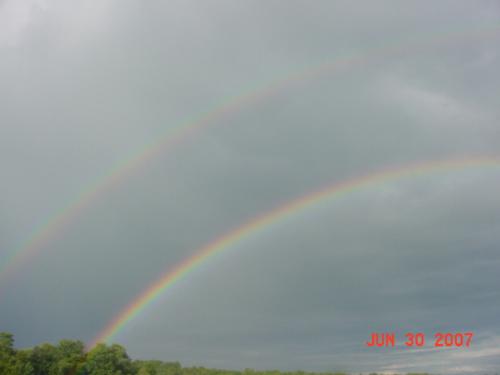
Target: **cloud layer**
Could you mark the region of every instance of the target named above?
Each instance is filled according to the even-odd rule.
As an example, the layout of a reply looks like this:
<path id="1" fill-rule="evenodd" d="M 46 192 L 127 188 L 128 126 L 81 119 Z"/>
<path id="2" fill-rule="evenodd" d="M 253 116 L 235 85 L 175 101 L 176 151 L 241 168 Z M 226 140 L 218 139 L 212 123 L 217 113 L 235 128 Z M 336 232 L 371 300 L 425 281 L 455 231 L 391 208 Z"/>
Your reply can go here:
<path id="1" fill-rule="evenodd" d="M 498 127 L 500 12 L 497 2 L 380 2 L 374 3 L 283 1 L 178 1 L 142 3 L 130 1 L 49 1 L 7 0 L 0 3 L 0 228 L 0 261 L 4 261 L 32 232 L 118 164 L 173 130 L 242 95 L 277 89 L 208 124 L 204 129 L 140 166 L 131 176 L 90 204 L 1 287 L 0 328 L 14 333 L 19 347 L 72 337 L 90 340 L 127 304 L 163 272 L 195 253 L 197 248 L 260 213 L 330 183 L 409 162 L 498 153 L 500 146 Z M 405 178 L 357 191 L 287 218 L 244 240 L 198 268 L 134 320 L 116 337 L 135 357 L 179 360 L 186 365 L 320 370 L 377 371 L 489 372 L 498 369 L 500 233 L 499 168 L 485 166 Z M 396 331 L 402 340 L 405 331 L 424 331 L 430 339 L 435 331 L 475 331 L 472 348 L 453 350 L 366 349 L 363 345 L 372 331 Z"/>

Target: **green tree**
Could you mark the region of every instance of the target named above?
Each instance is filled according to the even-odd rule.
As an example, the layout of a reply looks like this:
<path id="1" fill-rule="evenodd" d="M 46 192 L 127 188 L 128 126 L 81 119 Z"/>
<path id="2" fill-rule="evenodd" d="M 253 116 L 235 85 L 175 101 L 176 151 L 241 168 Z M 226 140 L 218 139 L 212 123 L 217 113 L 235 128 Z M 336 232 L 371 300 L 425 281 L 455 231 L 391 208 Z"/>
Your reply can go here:
<path id="1" fill-rule="evenodd" d="M 58 351 L 56 347 L 48 343 L 44 343 L 35 347 L 31 350 L 30 361 L 34 371 L 34 375 L 50 375 L 54 374 L 55 369 L 54 368 L 56 364 L 58 357 Z"/>
<path id="2" fill-rule="evenodd" d="M 82 366 L 85 359 L 84 348 L 83 342 L 79 341 L 65 340 L 61 340 L 57 347 L 57 356 L 56 361 L 52 367 L 50 375 L 70 375 L 77 374 Z"/>
<path id="3" fill-rule="evenodd" d="M 10 373 L 14 364 L 15 360 L 15 351 L 13 347 L 14 342 L 13 335 L 9 333 L 5 332 L 0 332 L 0 374 L 6 374 Z"/>
<path id="4" fill-rule="evenodd" d="M 11 369 L 11 373 L 6 373 L 6 375 L 35 375 L 34 369 L 31 362 L 31 350 L 29 349 L 27 350 L 17 350 L 16 353 L 15 360 Z"/>
<path id="5" fill-rule="evenodd" d="M 114 344 L 108 347 L 104 344 L 98 344 L 89 352 L 87 354 L 85 362 L 82 368 L 82 374 L 87 375 L 134 375 L 134 368 L 130 359 L 124 348 L 120 345 Z"/>
<path id="6" fill-rule="evenodd" d="M 138 374 L 153 375 L 193 375 L 198 374 L 198 372 L 188 371 L 182 368 L 179 362 L 164 362 L 157 360 L 134 360 L 133 364 Z M 199 368 L 194 370 L 199 371 Z"/>

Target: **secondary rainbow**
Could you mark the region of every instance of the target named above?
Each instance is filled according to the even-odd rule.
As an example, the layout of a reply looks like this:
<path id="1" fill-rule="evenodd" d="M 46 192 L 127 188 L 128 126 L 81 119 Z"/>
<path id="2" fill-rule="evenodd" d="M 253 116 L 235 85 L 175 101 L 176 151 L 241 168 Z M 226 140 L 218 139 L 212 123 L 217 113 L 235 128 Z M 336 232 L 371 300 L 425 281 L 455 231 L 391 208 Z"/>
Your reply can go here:
<path id="1" fill-rule="evenodd" d="M 58 233 L 92 202 L 128 178 L 142 165 L 167 149 L 171 148 L 187 140 L 210 124 L 255 102 L 261 101 L 286 87 L 293 82 L 310 77 L 312 73 L 320 74 L 327 69 L 331 71 L 336 68 L 340 68 L 358 62 L 360 58 L 349 58 L 323 64 L 314 68 L 272 83 L 263 89 L 252 91 L 248 94 L 231 99 L 216 107 L 216 109 L 202 115 L 198 118 L 186 123 L 163 135 L 157 140 L 144 147 L 126 160 L 111 168 L 105 175 L 92 185 L 85 188 L 78 194 L 74 200 L 54 214 L 33 232 L 26 242 L 10 254 L 0 267 L 0 277 L 7 279 L 15 272 L 20 264 L 32 257 L 42 248 Z"/>
<path id="2" fill-rule="evenodd" d="M 478 30 L 462 32 L 455 31 L 441 34 L 438 38 L 434 35 L 422 42 L 404 43 L 400 42 L 394 45 L 375 48 L 362 54 L 352 57 L 334 59 L 299 71 L 285 74 L 283 78 L 269 83 L 247 93 L 224 101 L 214 109 L 165 133 L 157 140 L 147 145 L 136 152 L 129 158 L 114 166 L 100 178 L 80 191 L 73 200 L 57 211 L 35 229 L 27 240 L 9 254 L 0 266 L 0 287 L 5 286 L 5 280 L 9 279 L 16 272 L 20 265 L 31 259 L 54 238 L 57 234 L 62 232 L 72 220 L 94 201 L 127 179 L 142 165 L 164 151 L 184 142 L 203 129 L 228 115 L 254 103 L 260 102 L 295 83 L 314 78 L 333 71 L 337 69 L 348 68 L 373 60 L 378 57 L 386 57 L 410 51 L 418 54 L 420 46 L 426 48 L 466 37 L 482 37 L 494 35 L 499 31 L 500 25 L 496 24 Z"/>
<path id="3" fill-rule="evenodd" d="M 124 161 L 114 166 L 98 180 L 85 188 L 68 204 L 54 214 L 34 231 L 24 243 L 10 254 L 0 267 L 0 279 L 6 280 L 16 271 L 19 265 L 31 258 L 42 248 L 46 245 L 59 233 L 80 213 L 95 200 L 127 179 L 142 165 L 156 156 L 171 148 L 184 142 L 209 125 L 251 104 L 264 100 L 295 82 L 306 79 L 340 68 L 352 66 L 363 61 L 367 57 L 357 57 L 339 59 L 333 62 L 324 63 L 289 76 L 283 79 L 275 81 L 259 90 L 254 90 L 247 94 L 227 100 L 213 110 L 164 134 L 157 140 L 149 144 Z"/>
<path id="4" fill-rule="evenodd" d="M 111 339 L 131 320 L 145 310 L 148 305 L 195 269 L 212 257 L 240 241 L 270 225 L 329 199 L 337 198 L 349 193 L 405 177 L 416 176 L 424 174 L 472 167 L 491 166 L 500 167 L 500 156 L 490 155 L 444 160 L 426 161 L 382 170 L 334 183 L 323 188 L 312 192 L 279 206 L 250 220 L 237 228 L 226 233 L 198 249 L 192 257 L 188 258 L 173 268 L 167 270 L 154 282 L 112 319 L 108 325 L 86 346 L 90 348 L 100 342 L 105 342 Z"/>

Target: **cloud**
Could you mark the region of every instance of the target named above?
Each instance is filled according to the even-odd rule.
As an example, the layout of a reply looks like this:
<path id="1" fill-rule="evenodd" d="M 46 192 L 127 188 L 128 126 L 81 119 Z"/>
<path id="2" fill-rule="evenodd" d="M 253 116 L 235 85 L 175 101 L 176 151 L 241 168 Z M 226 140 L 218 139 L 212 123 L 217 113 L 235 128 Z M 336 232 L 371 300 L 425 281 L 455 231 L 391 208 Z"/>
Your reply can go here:
<path id="1" fill-rule="evenodd" d="M 192 136 L 163 151 L 88 205 L 43 247 L 3 289 L 0 326 L 13 332 L 20 347 L 67 337 L 88 340 L 159 275 L 195 253 L 198 248 L 256 216 L 320 187 L 407 163 L 498 152 L 500 144 L 498 133 L 498 34 L 478 32 L 497 23 L 499 12 L 491 3 L 445 2 L 439 4 L 384 2 L 359 7 L 347 2 L 261 2 L 235 3 L 230 1 L 149 3 L 101 1 L 47 2 L 3 1 L 0 10 L 0 103 L 0 171 L 0 209 L 1 259 L 25 242 L 40 223 L 45 223 L 116 166 L 173 131 L 251 93 L 259 98 L 223 115 Z M 465 372 L 496 367 L 499 243 L 498 168 L 484 166 L 404 178 L 359 190 L 288 217 L 243 240 L 199 267 L 138 316 L 117 337 L 135 358 L 156 358 L 206 366 L 320 370 Z M 405 331 L 418 329 L 426 332 L 474 330 L 479 340 L 468 350 L 368 350 L 362 345 L 373 330 Z M 354 57 L 358 62 L 298 79 L 301 72 Z M 285 79 L 288 83 L 270 93 L 266 89 Z"/>
<path id="2" fill-rule="evenodd" d="M 28 1 L 24 1 L 4 0 L 0 5 L 0 46 L 14 46 L 18 44 L 32 22 L 35 12 L 42 10 L 46 7 L 46 2 L 34 0 Z"/>
<path id="3" fill-rule="evenodd" d="M 88 41 L 90 37 L 95 37 L 106 32 L 106 28 L 109 27 L 110 19 L 111 0 L 68 3 L 60 0 L 5 0 L 0 5 L 0 19 L 1 23 L 0 36 L 0 47 L 14 48 L 24 45 L 50 41 L 56 45 L 68 47 L 77 45 L 81 48 L 83 42 Z M 42 33 L 46 37 L 41 39 L 37 33 Z"/>

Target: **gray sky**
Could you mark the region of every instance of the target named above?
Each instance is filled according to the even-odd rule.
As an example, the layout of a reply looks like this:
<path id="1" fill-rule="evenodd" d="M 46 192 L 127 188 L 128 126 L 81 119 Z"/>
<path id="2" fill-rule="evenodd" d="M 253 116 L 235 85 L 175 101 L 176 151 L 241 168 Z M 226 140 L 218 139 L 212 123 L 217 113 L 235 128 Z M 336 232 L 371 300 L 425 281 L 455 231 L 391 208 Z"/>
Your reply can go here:
<path id="1" fill-rule="evenodd" d="M 66 338 L 91 339 L 135 296 L 165 271 L 195 253 L 196 249 L 255 215 L 327 184 L 392 166 L 419 161 L 498 153 L 500 146 L 499 116 L 500 82 L 500 3 L 493 1 L 332 2 L 328 1 L 121 1 L 0 0 L 0 259 L 2 263 L 31 233 L 116 165 L 168 132 L 232 99 L 326 63 L 355 57 L 358 62 L 299 79 L 220 118 L 174 148 L 164 150 L 86 208 L 0 287 L 0 328 L 14 333 L 19 347 Z M 211 367 L 235 368 L 373 371 L 493 372 L 500 368 L 500 251 L 500 168 L 483 166 L 401 179 L 358 191 L 287 218 L 238 243 L 199 267 L 132 321 L 116 338 L 134 358 L 155 358 Z M 401 345 L 406 331 L 425 332 L 430 344 L 434 332 L 475 332 L 471 349 L 426 348 L 417 352 L 406 348 L 370 349 L 363 346 L 372 331 L 396 331 Z"/>

